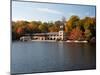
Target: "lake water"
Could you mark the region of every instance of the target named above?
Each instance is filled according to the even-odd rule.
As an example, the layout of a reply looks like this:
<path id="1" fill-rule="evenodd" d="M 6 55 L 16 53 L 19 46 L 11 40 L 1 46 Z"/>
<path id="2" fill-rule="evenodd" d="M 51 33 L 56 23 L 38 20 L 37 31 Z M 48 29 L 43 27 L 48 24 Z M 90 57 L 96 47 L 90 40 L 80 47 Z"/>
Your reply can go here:
<path id="1" fill-rule="evenodd" d="M 96 47 L 94 44 L 74 43 L 68 43 L 64 42 L 60 43 L 61 42 L 14 42 L 12 43 L 11 56 L 11 72 L 12 74 L 29 73 L 46 72 L 63 71 L 79 70 L 90 69 L 95 69 L 96 67 Z"/>

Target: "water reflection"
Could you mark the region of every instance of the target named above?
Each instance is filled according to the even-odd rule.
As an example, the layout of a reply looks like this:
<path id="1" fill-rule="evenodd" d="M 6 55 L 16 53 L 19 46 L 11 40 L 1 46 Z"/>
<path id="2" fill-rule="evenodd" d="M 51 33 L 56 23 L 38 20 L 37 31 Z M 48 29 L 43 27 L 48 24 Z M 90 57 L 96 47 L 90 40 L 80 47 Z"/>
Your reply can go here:
<path id="1" fill-rule="evenodd" d="M 59 43 L 53 42 L 55 43 L 47 42 L 24 42 L 26 43 L 22 42 L 14 42 L 12 43 L 11 58 L 11 72 L 14 73 L 31 73 L 40 72 L 55 71 L 72 70 L 89 69 L 94 69 L 96 66 L 96 52 L 95 48 L 96 49 L 95 45 L 87 44 L 81 44 L 77 43 L 79 44 L 73 43 Z"/>

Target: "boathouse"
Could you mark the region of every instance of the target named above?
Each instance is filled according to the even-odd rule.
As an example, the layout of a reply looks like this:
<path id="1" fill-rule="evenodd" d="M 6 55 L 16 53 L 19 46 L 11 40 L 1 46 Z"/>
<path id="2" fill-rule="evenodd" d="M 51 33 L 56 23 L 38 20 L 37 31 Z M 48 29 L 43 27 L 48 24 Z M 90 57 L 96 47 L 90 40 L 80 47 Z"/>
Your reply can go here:
<path id="1" fill-rule="evenodd" d="M 66 40 L 66 33 L 64 31 L 64 25 L 61 25 L 60 28 L 59 32 L 55 32 L 43 33 L 36 33 L 29 35 L 30 34 L 26 34 L 21 37 L 20 38 L 21 41 L 25 41 L 28 40 L 26 41 L 31 40 L 63 40 L 61 41 Z"/>

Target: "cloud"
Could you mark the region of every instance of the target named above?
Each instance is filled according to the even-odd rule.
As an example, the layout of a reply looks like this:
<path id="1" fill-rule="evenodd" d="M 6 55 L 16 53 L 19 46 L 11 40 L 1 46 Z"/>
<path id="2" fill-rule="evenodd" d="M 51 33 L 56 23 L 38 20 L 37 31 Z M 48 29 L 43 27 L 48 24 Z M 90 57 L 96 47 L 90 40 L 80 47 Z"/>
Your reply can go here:
<path id="1" fill-rule="evenodd" d="M 37 8 L 38 11 L 49 13 L 55 14 L 59 14 L 59 15 L 64 13 L 61 12 L 56 10 L 45 8 Z"/>
<path id="2" fill-rule="evenodd" d="M 80 17 L 82 15 L 80 13 L 76 13 L 72 12 L 74 13 L 69 13 L 69 16 L 75 15 Z"/>
<path id="3" fill-rule="evenodd" d="M 69 13 L 70 16 L 75 15 L 80 16 L 85 15 L 86 16 L 90 16 L 90 13 L 88 12 L 86 12 L 82 14 L 76 13 Z"/>
<path id="4" fill-rule="evenodd" d="M 77 13 L 69 13 L 70 16 L 75 15 L 77 15 L 79 13 L 75 14 Z"/>

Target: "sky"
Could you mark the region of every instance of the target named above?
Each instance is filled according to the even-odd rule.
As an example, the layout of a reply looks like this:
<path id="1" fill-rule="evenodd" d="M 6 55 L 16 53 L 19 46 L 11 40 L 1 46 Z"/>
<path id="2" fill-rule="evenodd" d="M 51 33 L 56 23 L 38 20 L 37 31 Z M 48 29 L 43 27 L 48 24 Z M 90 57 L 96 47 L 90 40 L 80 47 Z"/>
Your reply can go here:
<path id="1" fill-rule="evenodd" d="M 51 3 L 46 3 L 30 2 L 24 2 L 16 1 L 12 1 L 12 20 L 15 21 L 20 20 L 35 21 L 49 22 L 54 21 L 61 20 L 63 16 L 64 17 L 65 17 L 67 21 L 72 15 L 76 15 L 80 17 L 81 18 L 83 18 L 87 16 L 91 17 L 95 17 L 95 13 L 96 15 L 95 10 L 96 12 L 95 6 L 83 5 L 79 5 L 63 4 L 59 4 L 55 3 L 57 4 Z"/>

